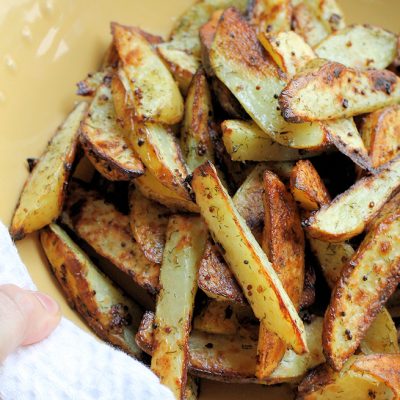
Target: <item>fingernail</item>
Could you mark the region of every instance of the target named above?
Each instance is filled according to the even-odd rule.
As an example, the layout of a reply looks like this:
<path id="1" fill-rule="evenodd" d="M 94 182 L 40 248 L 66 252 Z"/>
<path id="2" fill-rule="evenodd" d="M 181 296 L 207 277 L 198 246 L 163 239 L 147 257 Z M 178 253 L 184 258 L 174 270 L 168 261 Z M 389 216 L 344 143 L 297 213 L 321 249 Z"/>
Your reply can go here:
<path id="1" fill-rule="evenodd" d="M 49 296 L 43 293 L 39 292 L 34 292 L 35 296 L 46 310 L 48 312 L 51 314 L 57 314 L 59 311 L 59 307 L 58 303 Z"/>

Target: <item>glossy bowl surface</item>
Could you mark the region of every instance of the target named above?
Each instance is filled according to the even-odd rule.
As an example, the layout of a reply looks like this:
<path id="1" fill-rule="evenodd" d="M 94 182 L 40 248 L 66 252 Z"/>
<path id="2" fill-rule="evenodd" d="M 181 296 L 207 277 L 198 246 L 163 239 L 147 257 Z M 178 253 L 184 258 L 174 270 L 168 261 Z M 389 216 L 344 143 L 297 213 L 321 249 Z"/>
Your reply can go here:
<path id="1" fill-rule="evenodd" d="M 25 159 L 40 155 L 47 141 L 77 99 L 75 95 L 75 83 L 91 71 L 95 70 L 110 39 L 109 22 L 113 21 L 140 26 L 144 29 L 157 34 L 166 35 L 177 16 L 191 4 L 192 0 L 22 0 L 0 0 L 0 181 L 1 185 L 0 220 L 8 225 L 27 172 Z M 64 315 L 83 328 L 87 329 L 79 316 L 68 307 L 46 265 L 45 258 L 38 245 L 35 234 L 17 244 L 21 256 L 39 289 L 52 295 L 60 302 Z M 353 23 L 372 23 L 399 32 L 400 0 L 338 0 L 346 14 L 347 21 Z M 203 382 L 201 400 L 276 399 L 282 400 L 292 398 L 287 388 L 269 388 L 253 385 L 232 385 L 210 382 Z"/>

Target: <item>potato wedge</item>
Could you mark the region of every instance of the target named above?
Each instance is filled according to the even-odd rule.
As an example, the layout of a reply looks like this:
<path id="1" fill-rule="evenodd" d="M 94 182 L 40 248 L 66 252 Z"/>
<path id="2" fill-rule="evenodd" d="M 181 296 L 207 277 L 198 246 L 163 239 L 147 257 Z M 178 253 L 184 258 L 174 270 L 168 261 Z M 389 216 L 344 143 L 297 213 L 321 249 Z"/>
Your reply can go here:
<path id="1" fill-rule="evenodd" d="M 331 302 L 326 312 L 324 323 L 323 341 L 324 351 L 328 361 L 334 369 L 339 370 L 357 348 L 375 317 L 379 312 L 384 304 L 396 288 L 400 280 L 400 194 L 398 194 L 383 207 L 378 217 L 374 220 L 368 233 L 355 254 L 343 270 L 341 277 L 332 295 Z"/>
<path id="2" fill-rule="evenodd" d="M 395 105 L 374 112 L 364 118 L 360 129 L 362 137 L 369 154 L 372 168 L 378 168 L 385 164 L 397 156 L 400 152 L 400 105 Z"/>
<path id="3" fill-rule="evenodd" d="M 313 156 L 317 152 L 309 152 L 304 150 L 287 147 L 280 144 L 275 141 L 262 130 L 253 122 L 237 120 L 226 120 L 221 125 L 223 136 L 223 141 L 225 146 L 233 161 L 279 161 L 296 160 Z"/>
<path id="4" fill-rule="evenodd" d="M 130 224 L 133 235 L 147 259 L 157 264 L 161 264 L 166 238 L 166 233 L 169 217 L 171 213 L 169 209 L 162 205 L 145 197 L 137 190 L 132 190 L 130 194 Z"/>
<path id="5" fill-rule="evenodd" d="M 195 297 L 197 290 L 197 284 L 198 264 L 203 253 L 207 235 L 207 230 L 205 225 L 199 217 L 172 216 L 168 223 L 166 244 L 160 274 L 160 292 L 157 299 L 155 318 L 155 326 L 153 342 L 153 351 L 151 363 L 151 368 L 159 377 L 161 382 L 170 388 L 177 399 L 183 399 L 187 378 L 188 352 L 189 348 L 188 341 Z M 175 299 L 180 299 L 179 303 Z"/>
<path id="6" fill-rule="evenodd" d="M 323 205 L 329 204 L 331 200 L 326 188 L 320 177 L 310 161 L 306 160 L 297 161 L 295 168 L 294 166 L 290 179 L 290 187 L 295 200 L 300 204 L 303 209 L 310 211 L 317 211 Z"/>
<path id="7" fill-rule="evenodd" d="M 279 96 L 279 103 L 285 121 L 296 123 L 317 121 L 352 117 L 353 116 L 374 111 L 383 107 L 400 102 L 400 78 L 388 70 L 372 70 L 360 71 L 335 62 L 316 59 L 307 64 L 307 70 L 295 76 L 284 89 Z"/>
<path id="8" fill-rule="evenodd" d="M 332 243 L 327 242 L 316 239 L 309 238 L 309 242 L 313 253 L 317 259 L 320 265 L 326 281 L 331 288 L 333 288 L 340 277 L 344 265 L 351 259 L 354 254 L 354 250 L 352 246 L 346 242 Z"/>
<path id="9" fill-rule="evenodd" d="M 143 175 L 135 179 L 134 184 L 140 191 L 144 196 L 160 203 L 173 210 L 180 210 L 198 213 L 200 208 L 191 200 L 189 200 L 185 197 L 181 197 L 177 192 L 171 190 L 165 186 L 157 179 L 147 170 Z"/>
<path id="10" fill-rule="evenodd" d="M 293 169 L 290 179 L 290 185 L 291 191 L 295 199 L 303 210 L 310 211 L 317 211 L 321 207 L 330 203 L 330 196 L 322 180 L 313 166 L 310 161 L 299 161 Z M 333 288 L 338 280 L 344 265 L 354 256 L 354 250 L 351 245 L 344 242 L 334 243 L 325 242 L 308 236 L 311 249 L 319 263 L 325 278 L 329 286 Z"/>
<path id="11" fill-rule="evenodd" d="M 241 335 L 221 335 L 211 334 L 195 330 L 192 331 L 189 340 L 189 371 L 196 376 L 224 382 L 255 383 L 261 383 L 271 385 L 286 382 L 298 382 L 308 370 L 324 362 L 321 346 L 322 318 L 317 317 L 305 326 L 308 344 L 310 352 L 299 356 L 289 349 L 278 368 L 265 380 L 259 381 L 255 376 L 255 367 L 257 336 L 250 332 L 243 330 Z M 151 353 L 154 315 L 148 311 L 143 319 L 136 337 L 138 345 L 145 351 Z"/>
<path id="12" fill-rule="evenodd" d="M 206 78 L 203 71 L 199 70 L 194 76 L 191 84 L 188 93 L 185 103 L 185 115 L 181 131 L 181 146 L 183 154 L 189 169 L 193 170 L 207 160 L 214 162 L 215 158 L 212 137 L 213 110 L 210 92 Z"/>
<path id="13" fill-rule="evenodd" d="M 250 2 L 249 19 L 252 26 L 253 26 L 257 33 L 264 32 L 274 32 L 289 31 L 291 30 L 292 10 L 291 0 L 255 0 Z"/>
<path id="14" fill-rule="evenodd" d="M 389 386 L 367 373 L 367 371 L 358 371 L 352 367 L 358 359 L 363 360 L 375 356 L 360 356 L 358 357 L 353 357 L 346 365 L 341 372 L 336 372 L 325 364 L 310 372 L 298 387 L 298 400 L 346 400 L 350 399 L 355 400 L 378 399 L 393 399 L 393 393 Z"/>
<path id="15" fill-rule="evenodd" d="M 193 320 L 193 329 L 208 333 L 215 334 L 235 335 L 239 331 L 240 325 L 235 310 L 238 306 L 228 302 L 211 300 Z"/>
<path id="16" fill-rule="evenodd" d="M 263 185 L 263 175 L 267 168 L 275 172 L 284 179 L 290 175 L 291 164 L 287 163 L 268 163 L 264 164 L 260 163 L 251 172 L 232 198 L 233 203 L 239 213 L 243 218 L 257 240 L 261 243 L 262 232 L 264 224 Z M 210 297 L 222 301 L 245 302 L 243 293 L 222 257 L 217 247 L 210 244 L 205 253 L 200 267 L 199 276 L 199 287 Z"/>
<path id="17" fill-rule="evenodd" d="M 316 46 L 315 51 L 318 57 L 343 64 L 347 67 L 362 69 L 384 69 L 390 65 L 396 56 L 397 40 L 396 35 L 381 28 L 368 25 L 354 25 L 336 32 L 329 36 Z"/>
<path id="18" fill-rule="evenodd" d="M 291 180 L 291 190 L 295 198 L 303 209 L 307 210 L 309 208 L 316 210 L 321 206 L 329 203 L 330 199 L 329 194 L 317 172 L 309 161 L 299 161 L 293 170 Z M 329 287 L 332 289 L 340 278 L 344 266 L 351 260 L 354 255 L 354 250 L 350 244 L 344 242 L 340 243 L 333 243 L 325 242 L 309 237 L 309 241 L 310 247 L 319 263 Z M 399 349 L 397 341 L 397 335 L 395 326 L 387 310 L 383 309 L 377 316 L 367 331 L 364 339 L 359 346 L 363 354 L 380 353 L 397 353 Z"/>
<path id="19" fill-rule="evenodd" d="M 230 301 L 236 303 L 245 303 L 245 297 L 240 287 L 236 281 L 229 268 L 226 264 L 217 246 L 208 241 L 199 267 L 198 286 L 209 297 L 221 301 Z"/>
<path id="20" fill-rule="evenodd" d="M 144 175 L 136 179 L 135 183 L 143 195 L 174 209 L 184 209 L 189 211 L 196 212 L 197 207 L 189 197 L 188 193 L 184 187 L 183 181 L 187 174 L 187 170 L 179 147 L 170 130 L 158 124 L 144 124 L 146 129 L 142 128 L 142 123 L 134 123 L 134 107 L 132 97 L 129 90 L 126 75 L 120 70 L 113 78 L 112 83 L 112 91 L 117 118 L 124 130 L 130 134 L 132 147 L 139 150 L 138 155 L 142 154 L 146 168 Z M 152 139 L 146 142 L 146 137 Z"/>
<path id="21" fill-rule="evenodd" d="M 255 314 L 269 329 L 275 333 L 299 354 L 307 352 L 307 345 L 305 340 L 303 324 L 270 263 L 251 233 L 245 222 L 234 207 L 232 201 L 223 187 L 212 164 L 207 162 L 193 172 L 192 188 L 196 196 L 196 201 L 200 208 L 202 215 L 215 239 L 223 250 L 223 255 L 241 287 Z"/>
<path id="22" fill-rule="evenodd" d="M 352 370 L 372 376 L 374 378 L 379 382 L 383 383 L 392 390 L 394 399 L 400 399 L 400 355 L 396 354 L 375 354 L 369 356 L 357 358 L 351 367 Z"/>
<path id="23" fill-rule="evenodd" d="M 188 174 L 187 169 L 182 156 L 181 150 L 174 135 L 171 130 L 160 124 L 135 122 L 135 128 L 131 135 L 130 140 L 132 146 L 149 172 L 163 185 L 175 193 L 180 197 L 188 201 L 191 200 L 188 192 L 184 184 L 184 181 Z"/>
<path id="24" fill-rule="evenodd" d="M 150 44 L 140 32 L 141 31 L 131 28 L 125 27 L 116 23 L 112 23 L 112 30 L 115 46 L 116 46 L 123 69 L 127 76 L 133 96 L 135 111 L 135 118 L 139 120 L 152 120 L 156 122 L 168 124 L 174 124 L 180 121 L 183 116 L 183 100 L 177 85 L 169 71 Z"/>
<path id="25" fill-rule="evenodd" d="M 211 66 L 209 54 L 210 52 L 220 18 L 224 10 L 217 10 L 212 15 L 209 21 L 200 28 L 199 33 L 201 45 L 201 57 L 202 63 L 207 75 L 210 79 L 213 92 L 218 100 L 219 103 L 223 110 L 229 115 L 236 118 L 246 118 L 246 113 L 238 101 L 222 81 L 219 80 L 215 75 L 214 71 Z"/>
<path id="26" fill-rule="evenodd" d="M 296 33 L 292 32 L 282 32 L 275 36 L 273 36 L 263 33 L 259 35 L 261 42 L 277 63 L 289 77 L 293 77 L 297 73 L 310 61 L 316 58 L 315 54 L 309 45 L 299 36 Z M 340 119 L 332 121 L 328 121 L 323 124 L 328 133 L 328 140 L 335 145 L 337 149 L 350 158 L 359 166 L 363 169 L 371 169 L 367 151 L 362 140 L 353 119 Z M 261 143 L 257 145 L 261 148 Z"/>
<path id="27" fill-rule="evenodd" d="M 300 216 L 295 202 L 292 195 L 286 190 L 285 186 L 273 172 L 266 171 L 263 178 L 264 182 L 264 192 L 263 199 L 265 214 L 265 219 L 262 243 L 262 248 L 266 254 L 284 287 L 286 292 L 296 308 L 299 309 L 301 296 L 303 290 L 305 262 L 304 258 L 305 248 L 305 243 L 304 234 L 302 229 Z"/>
<path id="28" fill-rule="evenodd" d="M 172 30 L 170 37 L 174 47 L 200 58 L 200 49 L 199 30 L 201 26 L 207 23 L 213 13 L 217 10 L 233 6 L 242 12 L 246 12 L 247 0 L 203 0 L 197 2 L 188 8 L 177 20 Z"/>
<path id="29" fill-rule="evenodd" d="M 62 220 L 97 253 L 109 261 L 150 294 L 155 295 L 158 291 L 158 284 L 160 267 L 146 258 L 141 248 L 132 236 L 129 223 L 129 217 L 119 212 L 112 204 L 107 202 L 94 191 L 90 190 L 85 190 L 82 186 L 72 185 L 66 204 Z"/>
<path id="30" fill-rule="evenodd" d="M 368 329 L 363 340 L 360 344 L 360 350 L 364 355 L 381 353 L 382 354 L 390 354 L 399 353 L 399 346 L 396 327 L 388 310 L 384 308 L 376 317 Z"/>
<path id="31" fill-rule="evenodd" d="M 289 78 L 293 77 L 298 71 L 310 61 L 315 58 L 315 54 L 311 47 L 304 41 L 304 39 L 293 31 L 288 31 L 286 32 L 281 32 L 273 34 L 265 32 L 261 32 L 258 37 L 265 49 L 281 69 L 286 73 Z"/>
<path id="32" fill-rule="evenodd" d="M 291 190 L 295 198 L 303 209 L 307 210 L 310 203 L 315 211 L 321 206 L 329 203 L 330 199 L 329 194 L 317 172 L 309 161 L 299 161 L 293 170 L 291 180 Z M 351 260 L 354 255 L 354 250 L 350 244 L 344 242 L 340 243 L 333 243 L 325 242 L 309 237 L 309 241 L 310 247 L 319 263 L 329 287 L 332 289 L 340 278 L 344 266 Z M 397 335 L 395 326 L 387 310 L 383 309 L 377 316 L 367 331 L 364 339 L 359 346 L 363 354 L 380 353 L 397 353 L 399 349 L 397 341 Z"/>
<path id="33" fill-rule="evenodd" d="M 339 151 L 347 156 L 359 167 L 366 170 L 370 170 L 372 169 L 367 149 L 366 148 L 358 130 L 352 118 L 345 118 L 347 119 L 342 119 L 327 121 L 324 124 L 328 132 L 328 138 L 330 142 L 334 144 Z"/>
<path id="34" fill-rule="evenodd" d="M 51 224 L 41 231 L 40 237 L 43 248 L 48 259 L 52 270 L 65 294 L 70 305 L 75 308 L 99 337 L 135 357 L 141 359 L 142 353 L 135 341 L 135 334 L 140 322 L 142 313 L 139 307 L 122 293 L 90 260 L 82 250 L 77 247 L 63 230 L 55 224 Z"/>
<path id="35" fill-rule="evenodd" d="M 278 276 L 286 292 L 296 308 L 299 309 L 303 290 L 305 271 L 304 255 L 305 249 L 305 242 L 299 213 L 293 197 L 286 189 L 284 185 L 274 173 L 266 171 L 263 178 L 264 188 L 263 200 L 265 212 L 265 221 L 262 242 L 262 247 Z M 256 376 L 261 379 L 270 375 L 275 370 L 285 353 L 286 345 L 277 335 L 266 329 L 265 325 L 261 323 L 260 328 L 257 356 Z"/>
<path id="36" fill-rule="evenodd" d="M 363 231 L 368 223 L 376 214 L 382 206 L 400 186 L 400 158 L 396 158 L 376 175 L 363 178 L 357 182 L 345 192 L 335 198 L 329 205 L 323 206 L 320 210 L 305 221 L 308 233 L 315 238 L 327 241 L 336 242 L 340 242 L 355 236 Z"/>
<path id="37" fill-rule="evenodd" d="M 325 143 L 325 132 L 321 124 L 295 125 L 287 124 L 283 119 L 277 101 L 277 97 L 287 83 L 278 68 L 265 54 L 254 32 L 241 15 L 234 9 L 230 8 L 226 10 L 221 18 L 210 53 L 210 61 L 213 69 L 218 78 L 228 87 L 257 125 L 276 141 L 286 146 L 300 148 L 321 148 Z"/>
<path id="38" fill-rule="evenodd" d="M 346 26 L 344 13 L 336 0 L 304 0 L 308 5 L 313 8 L 313 9 L 321 20 L 330 30 L 335 31 L 342 29 Z M 299 0 L 295 0 L 296 3 Z"/>
<path id="39" fill-rule="evenodd" d="M 264 222 L 263 187 L 263 174 L 267 168 L 278 174 L 282 179 L 286 179 L 290 174 L 292 164 L 283 162 L 281 163 L 272 163 L 258 164 L 251 172 L 232 198 L 234 205 L 239 213 L 245 220 L 256 239 L 261 242 L 262 233 Z M 199 277 L 199 287 L 210 297 L 222 301 L 238 302 L 242 303 L 245 301 L 243 293 L 225 262 L 217 247 L 210 244 L 210 248 L 207 248 L 200 266 Z"/>
<path id="40" fill-rule="evenodd" d="M 263 177 L 266 170 L 269 166 L 264 163 L 260 163 L 254 168 L 243 183 L 236 192 L 232 199 L 234 206 L 241 216 L 245 221 L 247 225 L 256 237 L 261 237 L 264 224 L 264 218 L 265 212 L 263 198 L 264 190 Z"/>
<path id="41" fill-rule="evenodd" d="M 187 53 L 184 51 L 179 49 L 175 49 L 170 43 L 163 43 L 157 46 L 157 51 L 158 53 L 167 65 L 171 73 L 178 84 L 179 88 L 183 95 L 186 95 L 192 79 L 194 75 L 199 67 L 199 62 L 197 58 L 192 55 Z"/>
<path id="42" fill-rule="evenodd" d="M 331 31 L 326 25 L 318 16 L 315 10 L 314 10 L 305 2 L 301 2 L 293 8 L 293 15 L 292 22 L 293 30 L 299 35 L 312 47 L 316 46 L 319 43 L 329 35 Z"/>
<path id="43" fill-rule="evenodd" d="M 92 97 L 96 92 L 96 91 L 101 84 L 107 84 L 111 79 L 111 75 L 110 77 L 109 71 L 98 71 L 94 73 L 89 73 L 86 78 L 82 80 L 77 83 L 77 88 L 76 95 L 87 97 L 85 96 Z"/>
<path id="44" fill-rule="evenodd" d="M 200 39 L 201 49 L 201 61 L 204 69 L 208 77 L 215 77 L 215 74 L 210 64 L 209 53 L 211 49 L 213 41 L 214 41 L 215 35 L 219 21 L 222 15 L 224 10 L 220 9 L 221 10 L 214 11 L 208 21 L 200 27 L 198 34 Z"/>
<path id="45" fill-rule="evenodd" d="M 14 240 L 22 239 L 25 235 L 33 232 L 49 224 L 59 216 L 62 210 L 65 192 L 73 162 L 75 158 L 78 140 L 79 127 L 87 108 L 87 103 L 79 103 L 59 128 L 49 143 L 45 151 L 37 163 L 24 185 L 15 211 L 12 220 L 10 228 L 10 233 Z"/>
<path id="46" fill-rule="evenodd" d="M 106 84 L 101 84 L 98 88 L 85 118 L 82 122 L 80 132 L 80 142 L 88 159 L 92 162 L 95 168 L 105 177 L 110 180 L 117 181 L 130 180 L 144 173 L 144 168 L 142 163 L 139 158 L 135 155 L 129 145 L 126 136 L 117 122 L 112 98 L 111 89 Z"/>

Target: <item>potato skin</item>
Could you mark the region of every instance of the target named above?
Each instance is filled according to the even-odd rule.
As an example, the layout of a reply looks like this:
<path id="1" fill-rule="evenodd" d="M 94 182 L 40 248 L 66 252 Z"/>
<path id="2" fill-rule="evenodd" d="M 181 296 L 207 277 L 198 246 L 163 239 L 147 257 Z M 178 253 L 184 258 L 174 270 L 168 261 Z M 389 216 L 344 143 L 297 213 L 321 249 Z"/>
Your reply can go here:
<path id="1" fill-rule="evenodd" d="M 400 280 L 400 194 L 398 194 L 384 206 L 377 218 L 372 222 L 369 232 L 348 264 L 344 267 L 339 281 L 333 291 L 330 304 L 327 308 L 324 321 L 323 340 L 324 352 L 330 365 L 336 370 L 340 370 L 345 362 L 356 350 L 369 327 L 388 299 L 395 290 Z"/>
<path id="2" fill-rule="evenodd" d="M 168 220 L 171 213 L 166 207 L 145 197 L 137 190 L 131 190 L 130 197 L 130 226 L 135 239 L 140 246 L 147 259 L 157 264 L 161 264 L 165 243 Z"/>
<path id="3" fill-rule="evenodd" d="M 262 247 L 278 276 L 284 288 L 295 307 L 299 310 L 301 297 L 303 292 L 305 266 L 304 261 L 305 241 L 300 218 L 295 201 L 284 185 L 275 174 L 267 170 L 263 177 L 263 186 L 264 190 L 263 199 L 265 214 Z M 279 363 L 286 351 L 286 344 L 262 324 L 260 330 L 257 354 L 257 362 L 256 375 L 260 378 L 269 376 Z"/>
<path id="4" fill-rule="evenodd" d="M 382 107 L 394 104 L 400 101 L 400 79 L 390 71 L 384 70 L 375 70 L 359 71 L 345 66 L 336 62 L 329 62 L 316 59 L 307 64 L 308 69 L 294 77 L 282 91 L 278 98 L 283 118 L 287 121 L 293 123 L 311 122 L 350 117 L 374 111 Z"/>
<path id="5" fill-rule="evenodd" d="M 61 213 L 68 183 L 74 161 L 77 153 L 79 129 L 80 123 L 85 114 L 87 107 L 87 103 L 81 102 L 74 109 L 60 126 L 49 143 L 45 151 L 35 165 L 31 173 L 25 183 L 22 190 L 11 222 L 10 233 L 14 240 L 19 240 L 23 238 L 28 234 L 40 229 L 54 221 Z"/>
<path id="6" fill-rule="evenodd" d="M 304 278 L 304 261 L 305 243 L 304 234 L 302 229 L 300 216 L 295 202 L 291 193 L 287 191 L 284 185 L 274 173 L 267 171 L 264 174 L 264 194 L 263 198 L 265 213 L 265 219 L 262 244 L 262 248 L 266 253 L 292 302 L 298 309 L 303 288 Z"/>
<path id="7" fill-rule="evenodd" d="M 400 157 L 398 157 L 380 169 L 376 175 L 368 176 L 358 181 L 346 191 L 339 195 L 329 204 L 322 206 L 320 210 L 313 214 L 303 223 L 306 227 L 307 231 L 311 237 L 330 242 L 342 242 L 357 235 L 363 231 L 371 220 L 376 216 L 380 209 L 397 190 L 400 184 Z M 357 210 L 354 209 L 354 204 L 357 204 Z"/>
<path id="8" fill-rule="evenodd" d="M 199 31 L 199 35 L 201 44 L 201 59 L 207 75 L 210 79 L 213 92 L 217 98 L 220 105 L 227 114 L 235 118 L 246 118 L 246 113 L 238 101 L 224 83 L 216 77 L 215 73 L 211 65 L 210 58 L 210 52 L 217 28 L 219 20 L 224 10 L 218 10 L 213 13 L 209 21 L 202 26 Z"/>
<path id="9" fill-rule="evenodd" d="M 252 28 L 243 17 L 233 7 L 224 11 L 217 28 L 210 52 L 210 59 L 211 65 L 217 77 L 226 85 L 250 116 L 265 133 L 281 144 L 291 147 L 297 148 L 318 149 L 326 145 L 326 130 L 319 124 L 288 124 L 283 118 L 278 103 L 277 96 L 287 84 L 286 76 L 265 52 Z"/>
<path id="10" fill-rule="evenodd" d="M 374 112 L 364 117 L 362 121 L 360 131 L 364 142 L 368 151 L 371 162 L 371 166 L 376 169 L 382 166 L 396 157 L 400 154 L 400 105 L 393 105 Z"/>
<path id="11" fill-rule="evenodd" d="M 71 229 L 100 255 L 105 258 L 126 275 L 128 279 L 143 288 L 153 297 L 158 293 L 160 268 L 158 264 L 150 261 L 146 258 L 139 245 L 134 239 L 130 230 L 129 217 L 118 211 L 112 204 L 108 203 L 95 191 L 87 190 L 78 185 L 71 185 L 63 216 L 63 222 L 68 224 Z"/>
<path id="12" fill-rule="evenodd" d="M 239 283 L 256 316 L 266 324 L 270 330 L 275 332 L 290 346 L 300 354 L 307 352 L 307 345 L 305 341 L 303 324 L 287 294 L 284 290 L 280 281 L 263 251 L 254 238 L 244 221 L 237 211 L 218 177 L 215 168 L 208 162 L 194 170 L 191 184 L 196 197 L 197 203 L 214 239 L 219 242 L 223 249 L 223 255 Z"/>
<path id="13" fill-rule="evenodd" d="M 217 246 L 208 241 L 206 247 L 204 254 L 199 267 L 199 273 L 198 282 L 199 288 L 203 290 L 209 297 L 219 300 L 230 301 L 244 304 L 246 301 L 243 293 L 225 262 Z"/>
<path id="14" fill-rule="evenodd" d="M 43 248 L 48 259 L 52 270 L 63 290 L 71 307 L 76 309 L 98 336 L 102 339 L 120 348 L 129 354 L 140 359 L 142 355 L 134 340 L 134 332 L 138 327 L 142 313 L 139 307 L 133 302 L 124 296 L 120 290 L 104 275 L 98 270 L 90 260 L 72 241 L 60 227 L 53 224 L 41 230 L 40 238 Z"/>
<path id="15" fill-rule="evenodd" d="M 317 317 L 306 327 L 307 337 L 311 352 L 303 355 L 294 355 L 291 351 L 287 351 L 281 365 L 272 374 L 261 381 L 255 377 L 257 337 L 257 331 L 242 329 L 240 335 L 212 334 L 196 330 L 192 331 L 189 340 L 189 356 L 188 371 L 197 377 L 228 383 L 262 383 L 271 385 L 288 382 L 296 383 L 304 376 L 307 371 L 325 361 L 321 349 L 322 318 Z M 153 333 L 154 313 L 146 312 L 136 336 L 137 343 L 141 349 L 149 354 L 153 352 Z"/>

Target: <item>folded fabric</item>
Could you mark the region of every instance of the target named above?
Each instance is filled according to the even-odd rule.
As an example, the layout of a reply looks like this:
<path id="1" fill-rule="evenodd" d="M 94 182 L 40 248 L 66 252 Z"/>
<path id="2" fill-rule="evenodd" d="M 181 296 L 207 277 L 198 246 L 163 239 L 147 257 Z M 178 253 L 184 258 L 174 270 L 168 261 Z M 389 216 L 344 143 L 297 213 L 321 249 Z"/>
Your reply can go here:
<path id="1" fill-rule="evenodd" d="M 65 399 L 88 400 L 117 400 L 122 399 L 137 400 L 169 400 L 175 399 L 169 389 L 161 385 L 157 377 L 144 365 L 124 353 L 96 340 L 63 317 L 60 324 L 50 337 L 37 344 L 18 349 L 14 354 L 10 355 L 0 367 L 0 400 L 61 400 Z M 35 291 L 35 287 L 5 227 L 0 221 L 0 284 L 14 284 Z"/>

